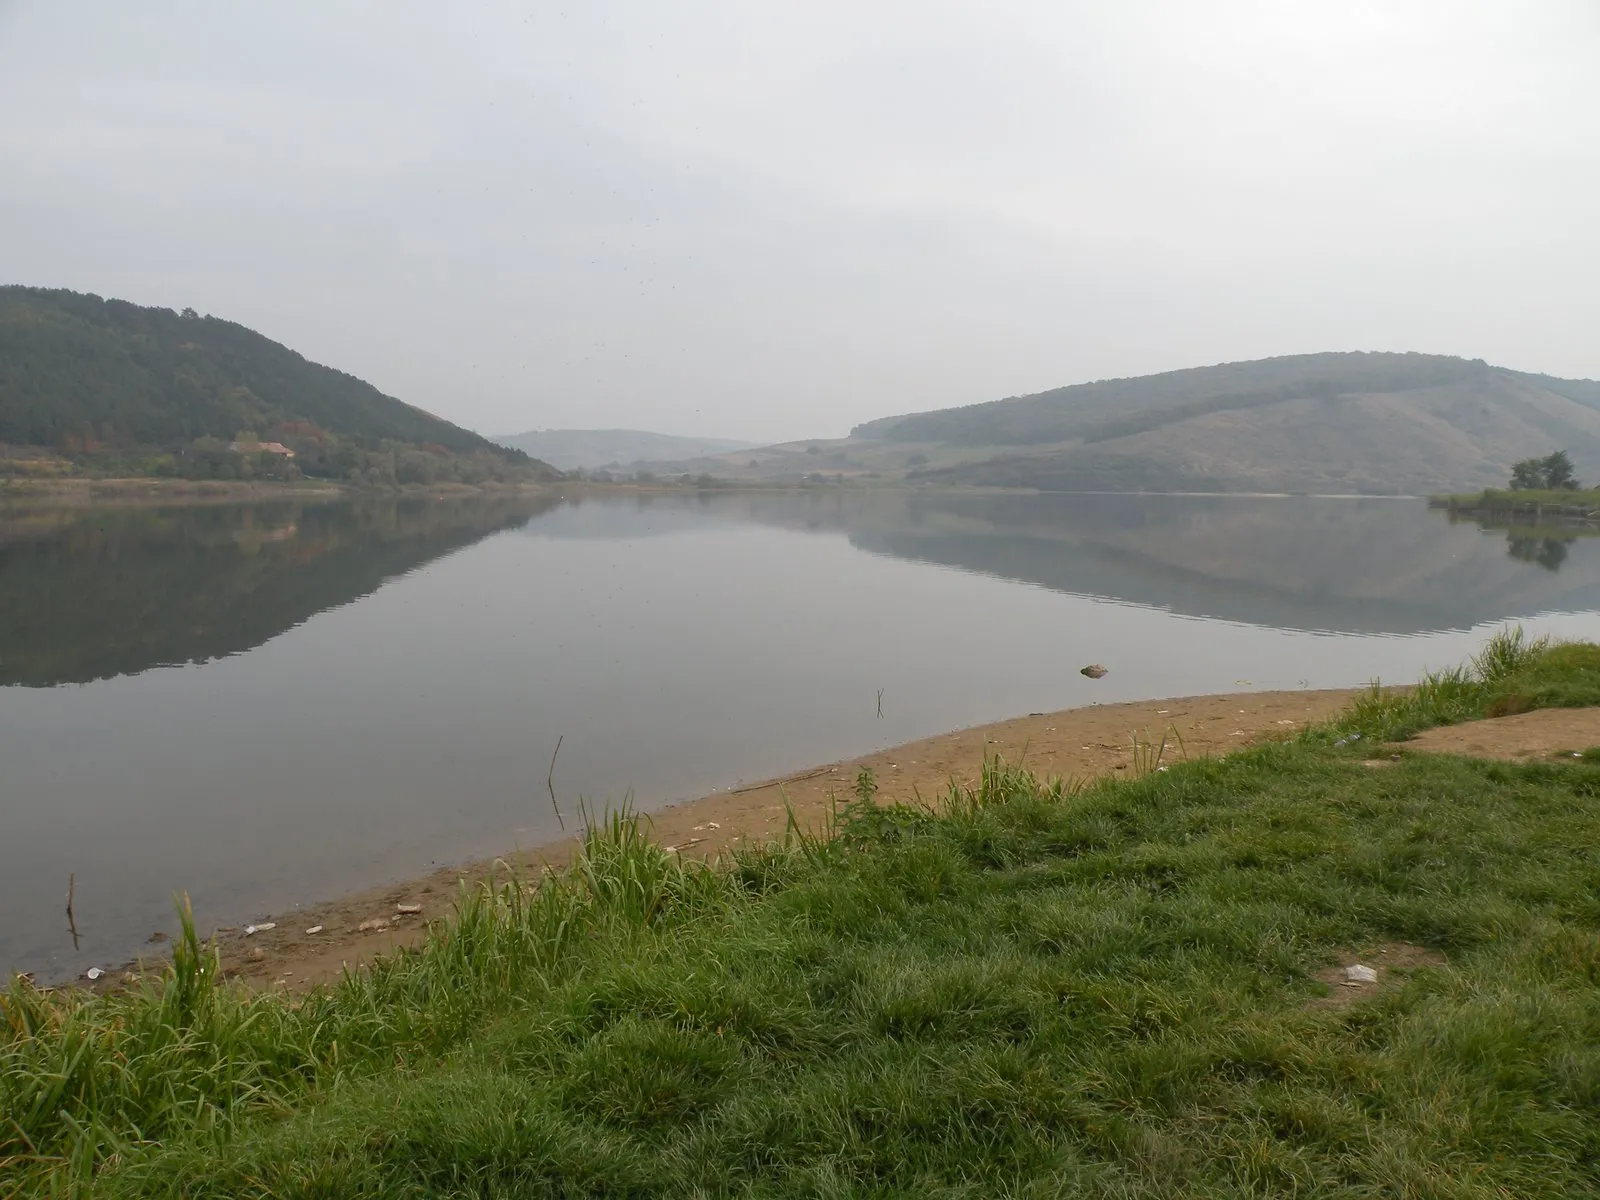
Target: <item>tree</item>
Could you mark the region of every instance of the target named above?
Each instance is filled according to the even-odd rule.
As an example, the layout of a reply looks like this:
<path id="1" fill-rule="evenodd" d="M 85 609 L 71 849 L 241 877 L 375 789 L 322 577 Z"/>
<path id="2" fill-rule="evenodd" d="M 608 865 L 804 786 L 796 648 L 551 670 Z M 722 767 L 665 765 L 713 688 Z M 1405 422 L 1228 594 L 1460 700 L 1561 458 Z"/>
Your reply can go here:
<path id="1" fill-rule="evenodd" d="M 1579 486 L 1570 457 L 1565 451 L 1557 451 L 1546 457 L 1542 462 L 1544 470 L 1545 487 L 1552 490 L 1577 490 Z"/>
<path id="2" fill-rule="evenodd" d="M 1529 458 L 1513 464 L 1510 485 L 1511 490 L 1549 490 L 1566 491 L 1579 489 L 1573 465 L 1566 451 L 1558 451 L 1542 458 Z"/>
<path id="3" fill-rule="evenodd" d="M 1510 482 L 1510 490 L 1535 490 L 1543 488 L 1543 472 L 1541 460 L 1532 458 L 1519 461 L 1513 464 Z"/>

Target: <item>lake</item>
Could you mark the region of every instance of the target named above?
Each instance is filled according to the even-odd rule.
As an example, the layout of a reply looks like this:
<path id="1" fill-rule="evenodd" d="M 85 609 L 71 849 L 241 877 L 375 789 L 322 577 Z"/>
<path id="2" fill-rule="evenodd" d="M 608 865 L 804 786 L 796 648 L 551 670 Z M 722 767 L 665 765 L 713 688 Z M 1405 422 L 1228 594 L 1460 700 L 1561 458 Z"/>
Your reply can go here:
<path id="1" fill-rule="evenodd" d="M 1571 536 L 1453 524 L 1417 500 L 818 491 L 274 503 L 239 506 L 0 511 L 0 973 L 30 968 L 46 979 L 126 960 L 156 930 L 173 930 L 172 894 L 188 891 L 203 926 L 232 923 L 559 835 L 545 779 L 559 738 L 553 782 L 569 828 L 584 800 L 646 808 L 979 722 L 1078 705 L 1204 692 L 1410 682 L 1422 668 L 1457 663 L 1506 621 L 1562 636 L 1600 637 L 1600 542 Z M 70 875 L 82 943 L 75 951 L 63 912 Z M 1078 674 L 1091 661 L 1110 668 L 1098 682 Z"/>

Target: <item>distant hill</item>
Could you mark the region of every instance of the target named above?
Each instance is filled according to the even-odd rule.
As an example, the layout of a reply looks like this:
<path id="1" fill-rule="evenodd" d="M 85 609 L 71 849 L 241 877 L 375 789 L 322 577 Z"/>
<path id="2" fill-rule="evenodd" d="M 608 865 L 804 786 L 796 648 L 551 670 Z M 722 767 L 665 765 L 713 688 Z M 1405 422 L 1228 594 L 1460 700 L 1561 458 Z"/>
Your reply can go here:
<path id="1" fill-rule="evenodd" d="M 846 442 L 825 443 L 811 455 L 821 472 L 853 466 L 900 470 L 912 479 L 930 482 L 1067 490 L 1432 492 L 1503 484 L 1513 460 L 1565 447 L 1589 479 L 1600 473 L 1600 383 L 1528 374 L 1460 358 L 1417 354 L 1330 353 L 1276 358 L 1070 386 L 1023 397 L 881 419 L 857 427 Z"/>
<path id="2" fill-rule="evenodd" d="M 643 461 L 676 461 L 750 448 L 754 443 L 723 439 L 686 437 L 635 430 L 613 429 L 553 429 L 503 436 L 495 439 L 500 444 L 520 450 L 563 470 L 624 466 Z"/>
<path id="3" fill-rule="evenodd" d="M 0 444 L 51 448 L 80 464 L 108 463 L 142 472 L 232 477 L 289 470 L 310 476 L 376 482 L 418 482 L 553 478 L 557 473 L 546 465 L 390 396 L 358 378 L 313 362 L 256 332 L 229 321 L 66 291 L 0 286 Z M 252 449 L 269 442 L 294 451 L 293 457 Z M 247 453 L 229 449 L 244 434 Z"/>

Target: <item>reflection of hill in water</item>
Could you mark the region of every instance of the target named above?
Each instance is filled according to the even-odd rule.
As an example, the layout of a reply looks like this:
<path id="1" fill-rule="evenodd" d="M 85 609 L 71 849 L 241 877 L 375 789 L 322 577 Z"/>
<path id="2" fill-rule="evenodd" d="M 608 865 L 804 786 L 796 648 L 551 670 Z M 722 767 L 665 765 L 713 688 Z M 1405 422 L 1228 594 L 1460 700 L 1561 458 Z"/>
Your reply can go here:
<path id="1" fill-rule="evenodd" d="M 850 529 L 851 541 L 867 549 L 1025 580 L 1058 590 L 1169 608 L 1176 612 L 1279 627 L 1405 634 L 1440 628 L 1466 628 L 1497 619 L 1559 609 L 1584 609 L 1600 606 L 1600 554 L 1575 552 L 1558 575 L 1507 556 L 1505 542 L 1471 527 L 1451 526 L 1416 501 L 1360 500 L 1036 496 L 951 498 L 908 507 L 905 523 L 866 524 Z"/>
<path id="2" fill-rule="evenodd" d="M 1071 495 L 823 491 L 716 496 L 711 503 L 662 497 L 655 504 L 675 511 L 676 520 L 658 513 L 649 524 L 668 527 L 699 513 L 725 521 L 730 516 L 801 530 L 843 532 L 863 550 L 1026 582 L 1061 591 L 1171 609 L 1177 613 L 1278 627 L 1397 634 L 1473 625 L 1554 610 L 1586 610 L 1600 607 L 1600 545 L 1584 540 L 1571 545 L 1558 571 L 1511 555 L 1504 534 L 1453 524 L 1415 500 Z M 610 513 L 615 522 L 645 532 L 636 507 Z"/>
<path id="3" fill-rule="evenodd" d="M 491 534 L 529 521 L 528 534 L 543 537 L 629 538 L 749 523 L 845 535 L 862 550 L 1188 614 L 1280 627 L 1401 634 L 1472 625 L 1547 611 L 1600 609 L 1600 539 L 1578 538 L 1550 552 L 1548 531 L 1482 531 L 1405 501 L 819 491 L 589 498 L 577 503 L 529 497 L 274 504 L 0 514 L 0 684 L 35 686 L 109 678 L 162 665 L 209 660 L 253 648 L 321 611 L 356 600 L 392 578 Z"/>
<path id="4" fill-rule="evenodd" d="M 555 502 L 549 499 L 512 497 L 455 501 L 403 500 L 47 512 L 0 516 L 0 685 L 45 686 L 135 673 L 157 666 L 202 661 L 248 650 L 322 611 L 371 593 L 387 580 L 528 518 Z"/>
<path id="5" fill-rule="evenodd" d="M 748 499 L 748 495 L 706 491 L 682 493 L 615 493 L 581 494 L 541 515 L 523 530 L 525 535 L 540 539 L 575 540 L 623 540 L 695 532 L 742 523 L 748 518 L 742 507 L 728 501 Z"/>

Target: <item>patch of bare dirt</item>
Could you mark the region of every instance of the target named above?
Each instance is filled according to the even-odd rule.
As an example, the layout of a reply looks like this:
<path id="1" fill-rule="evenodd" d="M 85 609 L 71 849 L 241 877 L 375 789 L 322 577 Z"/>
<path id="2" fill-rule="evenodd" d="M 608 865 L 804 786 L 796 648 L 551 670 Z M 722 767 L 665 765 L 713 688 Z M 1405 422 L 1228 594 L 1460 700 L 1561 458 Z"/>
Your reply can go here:
<path id="1" fill-rule="evenodd" d="M 1317 972 L 1315 978 L 1330 988 L 1328 993 L 1312 1001 L 1312 1008 L 1342 1009 L 1376 995 L 1386 988 L 1398 985 L 1418 968 L 1445 966 L 1446 960 L 1439 952 L 1407 943 L 1387 941 L 1363 953 L 1341 952 L 1336 963 Z M 1366 978 L 1360 967 L 1367 967 L 1375 978 Z"/>
<path id="2" fill-rule="evenodd" d="M 1600 745 L 1600 707 L 1543 709 L 1511 716 L 1493 718 L 1426 730 L 1404 744 L 1407 748 L 1425 752 L 1518 761 L 1546 759 L 1562 754 L 1567 755 Z"/>
<path id="3" fill-rule="evenodd" d="M 762 843 L 784 835 L 787 800 L 801 826 L 817 832 L 825 828 L 833 798 L 847 802 L 860 768 L 871 768 L 878 782 L 880 802 L 935 800 L 955 781 L 974 786 L 987 756 L 1025 765 L 1044 778 L 1089 779 L 1133 770 L 1134 742 L 1159 748 L 1165 738 L 1164 761 L 1222 755 L 1257 741 L 1287 738 L 1309 723 L 1327 719 L 1345 707 L 1357 692 L 1341 690 L 1231 694 L 1089 707 L 1028 716 L 928 738 L 866 756 L 731 789 L 655 811 L 648 816 L 654 838 L 681 853 L 708 859 L 747 842 Z M 481 880 L 494 865 L 484 861 L 439 871 L 418 879 L 364 891 L 268 918 L 275 928 L 247 935 L 242 928 L 218 930 L 224 972 L 257 986 L 297 988 L 336 980 L 344 968 L 420 940 L 426 921 L 448 915 L 461 879 Z M 574 838 L 505 856 L 505 860 L 528 874 L 570 861 L 578 847 Z M 400 905 L 420 907 L 420 912 L 401 914 Z"/>

